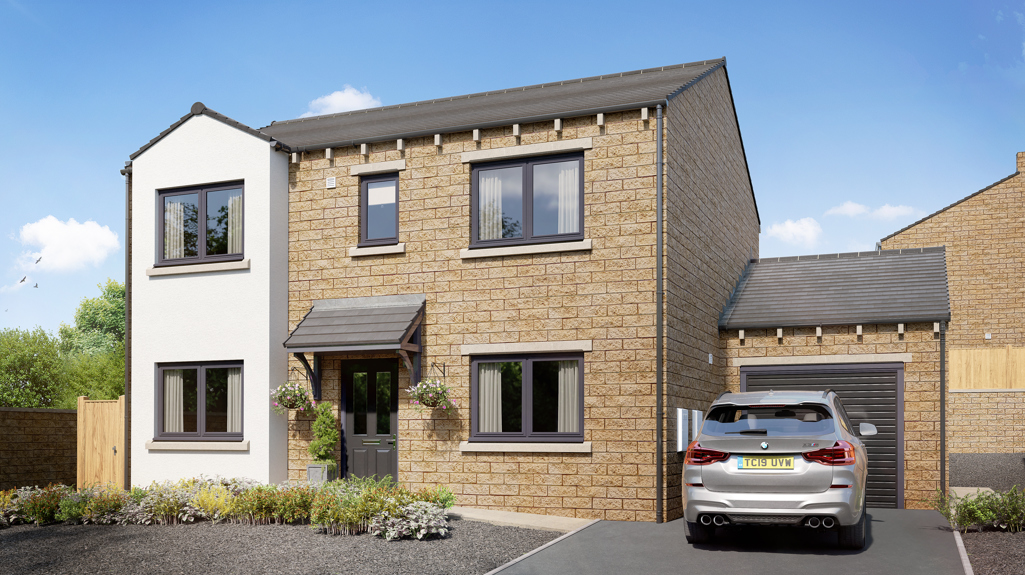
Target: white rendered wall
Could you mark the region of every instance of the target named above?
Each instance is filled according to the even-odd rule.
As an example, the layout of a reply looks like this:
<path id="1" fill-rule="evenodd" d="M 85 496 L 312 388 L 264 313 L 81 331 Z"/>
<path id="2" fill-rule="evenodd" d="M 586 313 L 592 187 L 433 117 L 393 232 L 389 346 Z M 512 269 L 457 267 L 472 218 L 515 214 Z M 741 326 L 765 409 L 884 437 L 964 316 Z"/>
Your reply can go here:
<path id="1" fill-rule="evenodd" d="M 286 479 L 287 421 L 270 410 L 269 392 L 286 380 L 287 357 L 281 344 L 287 335 L 287 154 L 273 151 L 268 142 L 202 114 L 191 118 L 133 160 L 132 269 L 132 380 L 131 479 L 134 486 L 207 474 L 249 478 L 264 482 L 280 482 Z M 155 439 L 155 369 L 160 363 L 214 361 L 243 360 L 243 432 L 249 451 L 148 451 L 146 442 Z M 232 181 L 244 181 L 244 257 L 251 262 L 249 269 L 151 277 L 145 273 L 157 260 L 157 190 Z"/>

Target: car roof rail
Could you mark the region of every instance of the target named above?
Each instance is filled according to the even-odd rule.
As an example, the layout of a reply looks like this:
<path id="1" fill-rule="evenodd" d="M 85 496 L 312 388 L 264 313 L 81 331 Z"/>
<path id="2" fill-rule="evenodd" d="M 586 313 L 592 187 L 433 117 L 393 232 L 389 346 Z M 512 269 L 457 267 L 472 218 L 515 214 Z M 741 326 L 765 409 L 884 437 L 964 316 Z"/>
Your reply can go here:
<path id="1" fill-rule="evenodd" d="M 717 401 L 724 396 L 724 395 L 733 393 L 732 391 L 728 390 L 721 392 L 713 401 L 713 403 Z"/>

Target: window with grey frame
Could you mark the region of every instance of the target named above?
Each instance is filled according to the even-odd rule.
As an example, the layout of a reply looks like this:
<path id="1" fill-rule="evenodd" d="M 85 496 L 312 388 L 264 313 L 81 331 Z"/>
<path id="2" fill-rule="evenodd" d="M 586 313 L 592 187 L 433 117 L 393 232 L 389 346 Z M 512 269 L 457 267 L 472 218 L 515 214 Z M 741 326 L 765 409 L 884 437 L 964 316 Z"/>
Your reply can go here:
<path id="1" fill-rule="evenodd" d="M 545 354 L 539 355 L 474 357 L 471 362 L 471 441 L 520 442 L 583 442 L 583 358 L 581 354 Z"/>
<path id="2" fill-rule="evenodd" d="M 155 439 L 181 441 L 239 441 L 243 439 L 243 362 L 207 362 L 163 364 L 157 367 L 155 394 Z"/>
<path id="3" fill-rule="evenodd" d="M 360 184 L 360 247 L 397 244 L 399 223 L 398 212 L 398 197 L 399 177 L 398 173 L 362 177 Z"/>
<path id="4" fill-rule="evenodd" d="M 471 177 L 471 247 L 532 244 L 580 240 L 584 238 L 583 227 L 583 154 L 569 154 L 494 162 L 473 165 Z"/>
<path id="5" fill-rule="evenodd" d="M 243 210 L 243 183 L 232 183 L 163 190 L 158 192 L 157 265 L 177 265 L 241 260 L 243 256 L 244 215 Z"/>

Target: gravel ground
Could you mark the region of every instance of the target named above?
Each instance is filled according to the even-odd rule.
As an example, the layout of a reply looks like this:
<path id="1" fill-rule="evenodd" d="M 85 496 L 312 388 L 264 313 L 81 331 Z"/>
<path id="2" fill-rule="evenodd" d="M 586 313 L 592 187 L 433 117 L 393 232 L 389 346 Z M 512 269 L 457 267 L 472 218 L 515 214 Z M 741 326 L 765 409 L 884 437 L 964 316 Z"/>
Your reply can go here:
<path id="1" fill-rule="evenodd" d="M 60 573 L 185 573 L 364 574 L 483 574 L 561 535 L 557 532 L 508 527 L 450 518 L 451 531 L 445 539 L 388 541 L 367 534 L 356 536 L 331 536 L 317 533 L 306 525 L 253 526 L 203 523 L 175 526 L 19 525 L 0 531 L 0 572 L 25 574 Z"/>
<path id="2" fill-rule="evenodd" d="M 971 532 L 962 534 L 962 539 L 975 575 L 997 575 L 1020 574 L 1025 573 L 1025 532 L 1015 533 L 993 531 L 989 532 Z"/>

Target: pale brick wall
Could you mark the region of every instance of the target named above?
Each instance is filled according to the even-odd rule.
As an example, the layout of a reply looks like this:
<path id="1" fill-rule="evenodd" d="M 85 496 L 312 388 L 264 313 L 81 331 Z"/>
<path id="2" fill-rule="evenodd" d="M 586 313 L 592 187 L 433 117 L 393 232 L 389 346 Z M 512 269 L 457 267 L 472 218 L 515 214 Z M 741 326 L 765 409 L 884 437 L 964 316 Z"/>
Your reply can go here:
<path id="1" fill-rule="evenodd" d="M 1025 347 L 1025 196 L 1025 152 L 1017 154 L 1017 172 L 984 190 L 882 241 L 883 249 L 945 246 L 951 313 L 946 339 L 947 349 L 977 349 L 995 346 Z M 1025 404 L 1020 393 L 947 393 L 947 448 L 950 453 L 964 453 L 1025 451 Z M 992 339 L 986 340 L 985 333 L 990 333 Z"/>
<path id="2" fill-rule="evenodd" d="M 896 325 L 864 325 L 862 336 L 858 337 L 854 326 L 824 326 L 820 343 L 813 328 L 785 328 L 782 344 L 777 340 L 775 330 L 746 330 L 744 344 L 740 342 L 736 329 L 723 333 L 727 360 L 739 357 L 774 357 L 892 353 L 912 353 L 912 360 L 904 366 L 904 503 L 907 508 L 927 509 L 939 486 L 940 480 L 939 340 L 935 337 L 932 324 L 908 324 L 903 335 L 898 334 Z M 730 363 L 726 369 L 728 386 L 731 391 L 740 391 L 740 368 Z"/>
<path id="3" fill-rule="evenodd" d="M 759 222 L 725 69 L 720 69 L 670 102 L 666 124 L 667 191 L 666 196 L 666 280 L 667 354 L 664 440 L 675 437 L 675 407 L 705 410 L 725 384 L 724 359 L 719 339 L 718 318 L 749 259 L 758 257 Z M 668 442 L 665 449 L 666 497 L 665 504 L 666 518 L 671 520 L 682 516 L 682 458 Z M 708 353 L 713 353 L 714 365 L 708 362 Z"/>
<path id="4" fill-rule="evenodd" d="M 44 486 L 52 482 L 74 486 L 77 481 L 77 410 L 69 410 L 18 408 L 0 408 L 0 490 L 29 486 Z"/>

